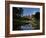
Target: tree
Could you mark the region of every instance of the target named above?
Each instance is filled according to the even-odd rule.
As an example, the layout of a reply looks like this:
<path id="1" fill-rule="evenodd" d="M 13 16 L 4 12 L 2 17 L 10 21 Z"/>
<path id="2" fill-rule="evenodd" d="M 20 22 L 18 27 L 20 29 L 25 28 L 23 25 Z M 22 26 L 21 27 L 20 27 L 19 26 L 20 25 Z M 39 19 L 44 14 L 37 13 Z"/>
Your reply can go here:
<path id="1" fill-rule="evenodd" d="M 23 9 L 22 8 L 14 7 L 13 8 L 13 30 L 17 30 L 18 28 L 18 31 L 21 24 L 21 20 L 20 22 L 21 18 L 21 15 L 23 15 Z M 18 25 L 19 25 L 19 26 L 18 27 Z"/>
<path id="2" fill-rule="evenodd" d="M 40 27 L 40 12 L 36 12 L 36 14 L 34 15 L 32 15 L 31 21 L 32 27 L 36 27 L 33 29 L 39 29 Z"/>
<path id="3" fill-rule="evenodd" d="M 38 21 L 40 18 L 40 12 L 36 12 L 35 17 Z"/>
<path id="4" fill-rule="evenodd" d="M 23 9 L 21 8 L 17 8 L 19 7 L 15 8 L 17 7 L 13 7 L 13 18 L 18 18 L 22 16 L 23 14 Z"/>

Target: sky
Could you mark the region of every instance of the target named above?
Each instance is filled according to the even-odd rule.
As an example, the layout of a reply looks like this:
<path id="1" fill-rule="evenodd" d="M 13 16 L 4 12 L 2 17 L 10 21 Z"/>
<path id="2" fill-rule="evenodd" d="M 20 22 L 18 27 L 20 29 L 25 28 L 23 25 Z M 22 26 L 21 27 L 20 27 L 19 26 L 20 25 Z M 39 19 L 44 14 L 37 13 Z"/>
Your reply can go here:
<path id="1" fill-rule="evenodd" d="M 40 12 L 40 8 L 23 8 L 23 16 L 27 16 L 25 15 L 29 16 L 28 15 L 32 16 L 30 15 L 37 13 L 35 12 Z"/>
<path id="2" fill-rule="evenodd" d="M 22 7 L 23 11 L 22 10 L 23 14 L 22 16 L 26 16 L 30 15 L 31 17 L 32 14 L 36 14 L 36 12 L 40 12 L 40 8 L 27 8 L 23 7 L 25 8 Z M 21 7 L 16 7 L 19 9 Z M 15 10 L 16 10 L 16 9 L 15 8 Z"/>

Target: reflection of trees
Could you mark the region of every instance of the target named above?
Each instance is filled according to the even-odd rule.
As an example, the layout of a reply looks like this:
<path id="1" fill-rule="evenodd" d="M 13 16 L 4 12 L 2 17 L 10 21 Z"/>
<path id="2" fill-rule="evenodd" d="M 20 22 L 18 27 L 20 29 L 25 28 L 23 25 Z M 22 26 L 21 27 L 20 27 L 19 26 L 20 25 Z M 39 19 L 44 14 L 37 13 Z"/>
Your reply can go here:
<path id="1" fill-rule="evenodd" d="M 32 26 L 36 28 L 34 29 L 39 29 L 40 27 L 40 12 L 36 12 L 36 14 L 34 15 L 32 15 L 31 22 Z"/>

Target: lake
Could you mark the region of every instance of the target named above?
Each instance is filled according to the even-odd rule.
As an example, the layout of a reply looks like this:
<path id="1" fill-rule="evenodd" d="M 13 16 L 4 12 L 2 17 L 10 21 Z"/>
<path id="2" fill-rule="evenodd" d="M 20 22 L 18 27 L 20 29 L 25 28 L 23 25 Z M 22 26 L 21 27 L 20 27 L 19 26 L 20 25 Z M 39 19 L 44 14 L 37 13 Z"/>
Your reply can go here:
<path id="1" fill-rule="evenodd" d="M 21 27 L 21 30 L 32 30 L 32 25 L 30 24 L 23 24 L 25 25 L 21 25 L 20 29 Z"/>

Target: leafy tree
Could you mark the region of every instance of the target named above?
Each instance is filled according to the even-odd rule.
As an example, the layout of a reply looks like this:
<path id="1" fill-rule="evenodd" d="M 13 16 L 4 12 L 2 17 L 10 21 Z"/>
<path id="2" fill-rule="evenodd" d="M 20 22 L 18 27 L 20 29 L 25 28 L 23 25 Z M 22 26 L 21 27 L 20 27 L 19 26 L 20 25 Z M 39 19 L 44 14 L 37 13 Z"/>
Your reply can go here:
<path id="1" fill-rule="evenodd" d="M 23 16 L 23 9 L 21 8 L 16 7 L 18 8 L 14 7 L 13 7 L 13 18 L 17 18 L 21 17 L 22 14 Z"/>
<path id="2" fill-rule="evenodd" d="M 33 28 L 34 26 L 34 29 L 39 29 L 40 27 L 40 12 L 36 12 L 36 14 L 34 15 L 32 15 L 31 22 Z"/>
<path id="3" fill-rule="evenodd" d="M 17 30 L 18 29 L 19 31 L 20 26 L 22 23 L 21 19 L 21 15 L 23 15 L 23 9 L 22 8 L 14 7 L 13 8 L 13 30 Z M 18 27 L 18 25 L 19 25 L 19 26 Z"/>

